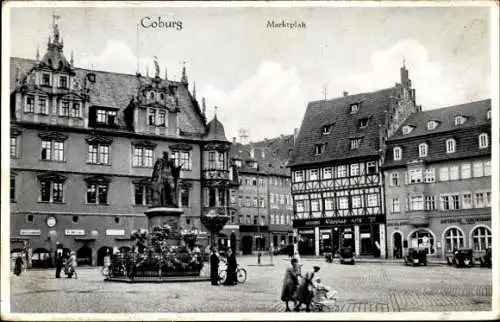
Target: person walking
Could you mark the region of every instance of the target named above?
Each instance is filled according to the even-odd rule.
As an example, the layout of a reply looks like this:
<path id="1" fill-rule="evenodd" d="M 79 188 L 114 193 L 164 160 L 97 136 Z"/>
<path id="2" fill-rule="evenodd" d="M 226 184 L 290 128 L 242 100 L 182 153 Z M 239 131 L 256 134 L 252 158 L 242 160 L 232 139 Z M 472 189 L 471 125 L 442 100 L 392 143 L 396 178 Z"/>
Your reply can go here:
<path id="1" fill-rule="evenodd" d="M 55 261 L 56 271 L 55 276 L 56 278 L 60 278 L 61 271 L 64 265 L 64 253 L 62 245 L 58 242 L 56 242 L 56 246 L 55 257 L 54 255 Z"/>
<path id="2" fill-rule="evenodd" d="M 320 268 L 319 266 L 314 266 L 312 272 L 306 273 L 304 277 L 297 290 L 297 303 L 295 307 L 294 311 L 300 311 L 300 306 L 305 303 L 306 306 L 306 312 L 310 312 L 310 306 L 313 295 L 313 281 L 317 272 L 319 272 Z"/>
<path id="3" fill-rule="evenodd" d="M 18 276 L 20 276 L 21 275 L 24 263 L 22 257 L 22 255 L 18 255 L 15 260 L 14 270 L 14 274 Z"/>
<path id="4" fill-rule="evenodd" d="M 237 263 L 235 255 L 230 248 L 227 251 L 227 276 L 224 285 L 232 286 L 237 284 L 237 279 L 236 275 Z"/>
<path id="5" fill-rule="evenodd" d="M 68 263 L 68 273 L 69 273 L 68 277 L 71 278 L 74 273 L 76 279 L 78 278 L 77 271 L 76 273 L 76 268 L 77 264 L 76 255 L 74 251 L 71 251 L 70 254 L 69 258 L 67 259 Z"/>
<path id="6" fill-rule="evenodd" d="M 286 307 L 285 311 L 287 312 L 291 311 L 289 307 L 289 301 L 295 302 L 295 294 L 297 289 L 299 272 L 298 268 L 298 261 L 295 259 L 291 259 L 291 266 L 287 268 L 284 276 L 282 289 L 281 296 L 281 300 L 285 302 Z"/>
<path id="7" fill-rule="evenodd" d="M 211 284 L 214 285 L 219 285 L 219 264 L 220 260 L 215 247 L 212 247 L 211 251 L 210 260 L 210 270 Z"/>

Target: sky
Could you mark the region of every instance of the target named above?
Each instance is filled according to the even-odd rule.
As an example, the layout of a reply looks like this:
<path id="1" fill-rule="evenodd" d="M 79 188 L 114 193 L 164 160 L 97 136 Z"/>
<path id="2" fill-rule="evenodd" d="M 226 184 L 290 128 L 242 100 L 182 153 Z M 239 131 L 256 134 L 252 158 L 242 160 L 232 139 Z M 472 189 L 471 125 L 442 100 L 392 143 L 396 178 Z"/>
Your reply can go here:
<path id="1" fill-rule="evenodd" d="M 44 54 L 51 29 L 53 11 L 60 16 L 59 25 L 67 58 L 73 50 L 76 67 L 135 74 L 139 61 L 139 71 L 144 74 L 149 66 L 149 75 L 153 74 L 153 55 L 158 57 L 162 78 L 166 68 L 169 79 L 180 80 L 182 65 L 186 66 L 190 89 L 195 82 L 197 99 L 206 98 L 208 119 L 212 119 L 217 105 L 217 117 L 224 123 L 227 138 L 238 137 L 239 128 L 247 129 L 250 142 L 292 133 L 295 128 L 299 128 L 309 101 L 340 97 L 344 90 L 352 94 L 392 87 L 400 79 L 399 70 L 404 60 L 416 92 L 417 102 L 425 110 L 447 106 L 491 97 L 490 88 L 490 16 L 488 7 L 318 7 L 273 7 L 228 7 L 83 8 L 13 8 L 11 12 L 11 56 L 35 59 L 37 47 Z M 160 19 L 169 22 L 182 22 L 182 29 L 170 28 L 145 28 L 140 22 Z M 305 28 L 267 28 L 268 21 L 305 23 Z"/>

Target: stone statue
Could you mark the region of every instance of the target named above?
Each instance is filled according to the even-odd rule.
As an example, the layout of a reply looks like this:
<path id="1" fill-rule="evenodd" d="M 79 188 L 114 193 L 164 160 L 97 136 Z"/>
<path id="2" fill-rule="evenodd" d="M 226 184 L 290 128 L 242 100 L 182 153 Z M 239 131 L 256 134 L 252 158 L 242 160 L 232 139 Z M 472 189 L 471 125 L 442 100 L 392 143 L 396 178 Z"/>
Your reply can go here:
<path id="1" fill-rule="evenodd" d="M 152 206 L 155 207 L 160 206 L 178 208 L 177 197 L 178 179 L 180 175 L 181 166 L 175 166 L 174 160 L 169 158 L 168 152 L 163 152 L 163 157 L 158 159 L 155 163 L 151 180 L 152 180 L 151 188 L 152 196 Z"/>

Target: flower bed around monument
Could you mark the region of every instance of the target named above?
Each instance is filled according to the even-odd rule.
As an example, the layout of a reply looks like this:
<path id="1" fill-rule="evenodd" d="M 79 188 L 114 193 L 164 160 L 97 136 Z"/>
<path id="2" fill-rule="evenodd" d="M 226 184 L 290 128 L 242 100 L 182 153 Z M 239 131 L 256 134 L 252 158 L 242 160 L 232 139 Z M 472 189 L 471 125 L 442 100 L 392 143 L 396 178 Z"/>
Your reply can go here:
<path id="1" fill-rule="evenodd" d="M 152 232 L 148 233 L 145 229 L 131 234 L 131 239 L 134 243 L 132 252 L 124 254 L 113 255 L 111 262 L 111 270 L 113 277 L 126 276 L 130 278 L 144 276 L 158 277 L 169 276 L 199 276 L 200 272 L 203 267 L 203 258 L 200 250 L 195 244 L 197 236 L 193 233 L 185 234 L 181 238 L 177 238 L 178 245 L 172 245 L 171 230 L 167 224 L 161 227 L 154 227 Z"/>

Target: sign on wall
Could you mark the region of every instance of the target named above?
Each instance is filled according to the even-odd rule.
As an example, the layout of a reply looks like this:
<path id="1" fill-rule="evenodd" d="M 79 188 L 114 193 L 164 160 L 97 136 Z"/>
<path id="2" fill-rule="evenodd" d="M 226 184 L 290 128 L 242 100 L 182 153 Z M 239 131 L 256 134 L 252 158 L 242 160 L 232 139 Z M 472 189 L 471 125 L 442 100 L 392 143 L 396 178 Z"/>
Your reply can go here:
<path id="1" fill-rule="evenodd" d="M 37 229 L 21 229 L 20 231 L 20 235 L 23 236 L 37 236 L 41 235 L 41 230 Z"/>
<path id="2" fill-rule="evenodd" d="M 385 221 L 384 215 L 374 215 L 370 216 L 357 216 L 338 218 L 323 218 L 314 220 L 306 219 L 297 219 L 293 220 L 293 227 L 296 228 L 302 227 L 321 226 L 351 225 L 358 224 L 365 224 L 384 223 Z"/>
<path id="3" fill-rule="evenodd" d="M 106 235 L 111 236 L 124 236 L 125 234 L 125 230 L 121 229 L 107 229 L 106 231 Z"/>
<path id="4" fill-rule="evenodd" d="M 81 229 L 66 229 L 65 231 L 65 235 L 70 236 L 81 236 L 85 235 L 85 230 Z"/>

